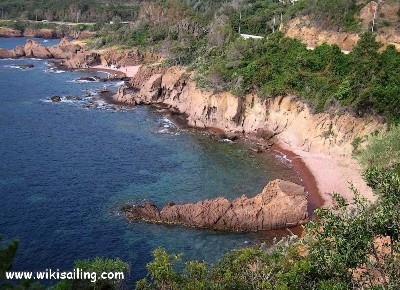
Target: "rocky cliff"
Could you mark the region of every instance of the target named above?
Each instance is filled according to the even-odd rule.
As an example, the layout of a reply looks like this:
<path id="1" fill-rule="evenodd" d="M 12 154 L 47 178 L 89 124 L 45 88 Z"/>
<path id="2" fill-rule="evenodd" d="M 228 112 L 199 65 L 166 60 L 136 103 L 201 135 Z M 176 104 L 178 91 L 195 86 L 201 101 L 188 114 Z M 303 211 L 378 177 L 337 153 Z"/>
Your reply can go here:
<path id="1" fill-rule="evenodd" d="M 268 183 L 261 193 L 252 198 L 247 197 L 244 195 L 232 201 L 230 201 L 223 197 L 192 203 L 179 205 L 175 204 L 168 204 L 159 210 L 155 205 L 148 203 L 143 205 L 127 206 L 123 209 L 127 218 L 133 220 L 142 220 L 159 223 L 174 224 L 180 224 L 193 227 L 210 228 L 219 230 L 240 231 L 254 231 L 284 228 L 297 225 L 302 224 L 308 221 L 307 205 L 307 194 L 303 187 L 288 181 L 279 180 L 275 180 Z"/>
<path id="2" fill-rule="evenodd" d="M 267 139 L 274 138 L 282 144 L 305 151 L 322 153 L 331 155 L 350 156 L 353 149 L 352 142 L 358 138 L 365 136 L 374 131 L 385 126 L 379 119 L 372 117 L 358 118 L 346 113 L 333 112 L 313 114 L 311 109 L 303 102 L 294 96 L 284 96 L 262 99 L 256 95 L 248 95 L 243 98 L 239 98 L 229 93 L 215 93 L 203 91 L 197 88 L 191 77 L 184 68 L 174 67 L 166 69 L 154 66 L 149 67 L 142 67 L 129 84 L 137 91 L 129 94 L 120 93 L 113 96 L 116 102 L 131 104 L 142 104 L 161 103 L 167 105 L 172 111 L 182 113 L 187 116 L 187 121 L 190 126 L 204 128 L 216 128 L 233 133 L 259 134 Z"/>
<path id="3" fill-rule="evenodd" d="M 72 27 L 67 27 L 63 30 L 57 29 L 44 29 L 46 28 L 39 29 L 27 28 L 24 30 L 13 29 L 5 27 L 0 27 L 0 37 L 31 37 L 51 39 L 68 37 L 74 39 L 84 39 L 93 36 L 96 32 L 85 30 L 76 30 Z"/>
<path id="4" fill-rule="evenodd" d="M 4 27 L 0 27 L 0 37 L 22 37 L 23 35 L 21 31 L 19 30 Z"/>

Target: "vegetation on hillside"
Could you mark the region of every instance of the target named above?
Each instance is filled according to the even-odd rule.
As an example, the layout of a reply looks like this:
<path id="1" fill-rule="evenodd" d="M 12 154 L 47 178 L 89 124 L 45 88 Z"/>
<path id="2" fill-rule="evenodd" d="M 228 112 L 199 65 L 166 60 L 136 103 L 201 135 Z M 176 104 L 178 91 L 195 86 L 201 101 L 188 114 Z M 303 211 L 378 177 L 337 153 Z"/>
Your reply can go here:
<path id="1" fill-rule="evenodd" d="M 268 38 L 260 40 L 246 40 L 238 38 L 221 48 L 216 48 L 208 54 L 197 60 L 194 66 L 197 70 L 197 79 L 199 86 L 230 91 L 240 96 L 255 90 L 260 96 L 267 97 L 282 94 L 294 94 L 310 101 L 319 112 L 333 105 L 340 104 L 354 109 L 355 113 L 362 114 L 367 112 L 380 114 L 386 116 L 391 122 L 398 122 L 400 109 L 400 53 L 392 46 L 388 46 L 384 53 L 377 52 L 381 45 L 374 40 L 374 35 L 370 33 L 365 33 L 353 51 L 347 55 L 341 52 L 338 46 L 324 44 L 317 47 L 313 50 L 309 50 L 300 41 L 283 37 L 280 33 L 276 33 Z"/>
<path id="2" fill-rule="evenodd" d="M 118 0 L 99 1 L 93 0 L 66 0 L 62 1 L 56 0 L 2 0 L 0 3 L 0 8 L 2 11 L 2 17 L 6 19 L 21 19 L 43 21 L 41 20 L 56 21 L 85 22 L 98 22 L 111 21 L 113 18 L 118 17 L 123 20 L 135 20 L 139 10 L 138 1 L 134 1 L 135 4 L 126 3 L 126 1 Z"/>
<path id="3" fill-rule="evenodd" d="M 318 111 L 322 111 L 333 105 L 339 105 L 350 109 L 357 114 L 370 113 L 384 115 L 390 122 L 399 123 L 400 99 L 400 53 L 391 45 L 383 52 L 379 52 L 381 45 L 374 40 L 376 36 L 368 32 L 364 33 L 356 48 L 348 55 L 341 52 L 338 46 L 323 44 L 310 51 L 300 41 L 286 38 L 279 31 L 281 24 L 298 15 L 308 15 L 319 25 L 338 30 L 345 30 L 358 25 L 355 16 L 361 6 L 354 1 L 302 0 L 291 4 L 287 1 L 197 1 L 169 0 L 162 3 L 155 1 L 147 1 L 141 11 L 141 16 L 132 26 L 120 23 L 105 24 L 100 28 L 92 42 L 93 47 L 120 45 L 128 48 L 134 46 L 163 55 L 167 60 L 164 65 L 186 65 L 195 71 L 195 78 L 199 87 L 219 91 L 230 91 L 240 97 L 254 91 L 264 98 L 282 94 L 295 94 L 307 100 Z M 238 31 L 245 33 L 263 35 L 263 39 L 244 39 L 239 36 Z"/>

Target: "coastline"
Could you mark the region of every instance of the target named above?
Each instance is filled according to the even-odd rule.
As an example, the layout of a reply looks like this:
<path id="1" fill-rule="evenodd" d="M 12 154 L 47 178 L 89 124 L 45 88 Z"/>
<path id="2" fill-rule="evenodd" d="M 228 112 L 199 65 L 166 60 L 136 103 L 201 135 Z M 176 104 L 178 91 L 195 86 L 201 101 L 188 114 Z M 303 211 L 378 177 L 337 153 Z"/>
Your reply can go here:
<path id="1" fill-rule="evenodd" d="M 356 189 L 360 191 L 362 196 L 373 202 L 377 198 L 372 191 L 367 185 L 362 176 L 362 171 L 359 162 L 350 156 L 340 156 L 314 152 L 307 152 L 301 149 L 282 142 L 278 137 L 270 150 L 285 155 L 291 161 L 294 168 L 301 178 L 303 185 L 309 193 L 309 211 L 310 217 L 314 215 L 313 212 L 316 208 L 333 206 L 335 204 L 331 193 L 336 192 L 343 196 L 346 200 L 350 201 L 354 198 L 354 194 L 350 188 L 350 184 L 353 184 Z M 89 69 L 105 71 L 119 74 L 124 72 L 125 68 L 110 68 L 103 65 L 98 65 L 89 67 Z M 128 68 L 129 75 L 125 75 L 131 78 L 135 76 L 141 66 L 133 66 Z M 197 129 L 205 129 L 200 127 L 193 127 Z M 212 127 L 207 129 L 213 131 Z"/>
<path id="2" fill-rule="evenodd" d="M 296 142 L 286 142 L 294 139 L 297 136 L 285 135 L 286 141 L 278 136 L 275 145 L 276 151 L 286 154 L 291 160 L 308 190 L 311 198 L 311 207 L 328 206 L 333 205 L 332 192 L 338 192 L 348 200 L 350 200 L 355 196 L 349 188 L 348 182 L 352 182 L 357 190 L 358 188 L 362 195 L 372 202 L 376 199 L 371 190 L 366 184 L 362 177 L 361 169 L 357 161 L 350 157 L 340 156 L 340 150 L 331 155 L 328 153 L 323 153 L 313 150 L 313 152 L 304 151 L 304 148 L 296 148 Z M 119 77 L 132 78 L 136 76 L 141 66 L 140 65 L 132 66 L 121 66 L 120 68 L 112 67 L 112 68 L 105 65 L 90 65 L 84 69 L 95 71 L 101 71 L 117 75 Z M 196 128 L 208 127 L 210 124 L 194 124 Z M 288 104 L 284 104 L 283 109 L 291 110 L 290 105 L 286 108 Z M 174 77 L 167 81 L 173 82 Z M 224 131 L 230 131 L 226 126 Z M 278 113 L 275 118 L 281 117 Z M 277 109 L 281 107 L 280 101 Z M 261 109 L 262 104 L 258 104 Z M 175 112 L 179 108 L 174 108 Z M 184 110 L 182 113 L 187 114 Z"/>

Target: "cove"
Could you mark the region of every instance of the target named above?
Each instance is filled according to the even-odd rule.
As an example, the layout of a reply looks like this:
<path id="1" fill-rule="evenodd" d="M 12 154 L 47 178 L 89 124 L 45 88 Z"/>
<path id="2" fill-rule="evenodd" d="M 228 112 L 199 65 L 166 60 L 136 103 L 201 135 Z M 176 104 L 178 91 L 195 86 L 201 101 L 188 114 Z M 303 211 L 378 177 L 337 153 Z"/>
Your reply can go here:
<path id="1" fill-rule="evenodd" d="M 279 231 L 239 234 L 174 226 L 154 225 L 140 222 L 128 223 L 117 210 L 127 202 L 137 203 L 148 200 L 160 206 L 171 201 L 178 203 L 190 202 L 222 196 L 232 199 L 245 193 L 252 196 L 258 193 L 268 181 L 279 178 L 300 182 L 292 166 L 272 154 L 264 154 L 259 158 L 252 158 L 246 144 L 215 141 L 203 133 L 196 130 L 176 130 L 166 116 L 156 113 L 149 107 L 115 110 L 101 103 L 97 108 L 85 108 L 91 97 L 85 98 L 86 91 L 99 91 L 104 84 L 96 82 L 81 83 L 74 81 L 82 77 L 100 75 L 96 72 L 75 71 L 69 72 L 49 69 L 48 63 L 41 59 L 0 60 L 0 127 L 1 133 L 0 162 L 0 232 L 6 239 L 19 238 L 20 246 L 13 266 L 16 271 L 40 271 L 46 269 L 70 270 L 75 260 L 99 256 L 111 258 L 118 257 L 131 264 L 132 269 L 130 279 L 132 283 L 145 275 L 145 264 L 151 260 L 151 251 L 160 245 L 175 253 L 184 252 L 184 259 L 195 259 L 213 262 L 229 250 L 264 241 L 271 242 L 273 237 L 284 234 Z M 67 96 L 79 96 L 84 99 L 54 103 L 48 101 L 52 95 Z M 0 47 L 14 47 L 16 39 L 0 39 Z M 22 70 L 17 67 L 23 64 L 34 64 L 33 68 Z M 106 83 L 111 89 L 116 90 L 119 83 Z"/>

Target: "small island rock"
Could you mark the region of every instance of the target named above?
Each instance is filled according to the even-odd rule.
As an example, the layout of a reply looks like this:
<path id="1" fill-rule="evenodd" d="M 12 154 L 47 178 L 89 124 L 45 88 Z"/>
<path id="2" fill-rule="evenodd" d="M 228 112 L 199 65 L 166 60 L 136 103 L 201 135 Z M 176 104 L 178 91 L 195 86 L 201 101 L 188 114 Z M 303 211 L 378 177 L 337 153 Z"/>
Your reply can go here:
<path id="1" fill-rule="evenodd" d="M 52 96 L 51 99 L 52 102 L 60 102 L 61 101 L 61 97 L 59 96 Z"/>

